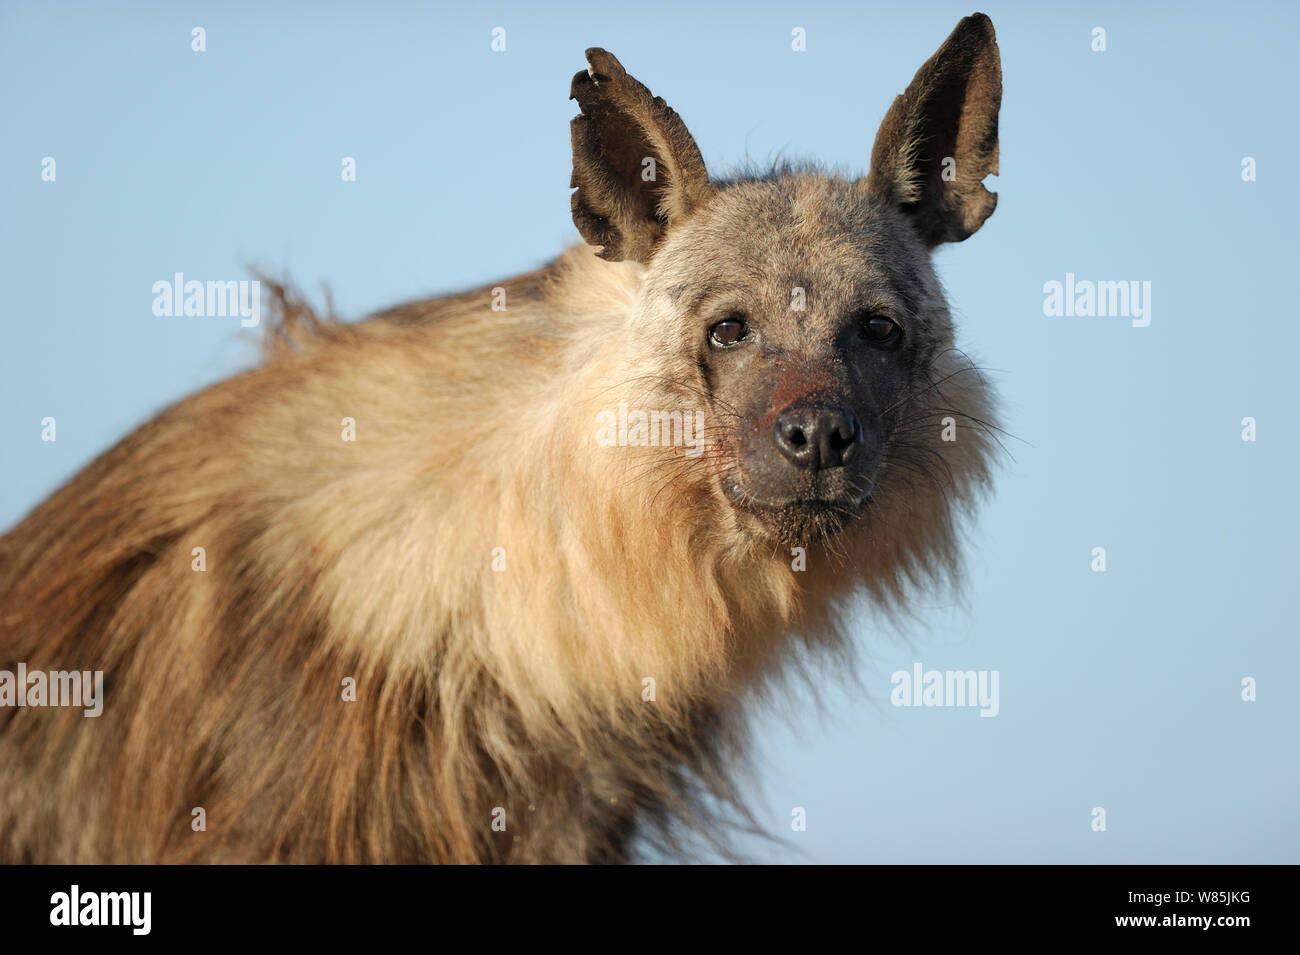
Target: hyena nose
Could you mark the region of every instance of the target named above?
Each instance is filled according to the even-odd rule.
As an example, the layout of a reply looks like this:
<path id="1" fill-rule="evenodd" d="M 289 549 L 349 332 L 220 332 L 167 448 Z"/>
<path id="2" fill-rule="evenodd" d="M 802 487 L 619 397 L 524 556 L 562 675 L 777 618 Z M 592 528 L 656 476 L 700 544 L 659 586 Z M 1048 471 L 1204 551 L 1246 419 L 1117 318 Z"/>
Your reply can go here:
<path id="1" fill-rule="evenodd" d="M 792 406 L 778 415 L 774 427 L 776 444 L 783 456 L 797 467 L 813 470 L 831 469 L 844 466 L 855 450 L 863 441 L 862 428 L 856 416 L 846 408 L 807 406 Z"/>

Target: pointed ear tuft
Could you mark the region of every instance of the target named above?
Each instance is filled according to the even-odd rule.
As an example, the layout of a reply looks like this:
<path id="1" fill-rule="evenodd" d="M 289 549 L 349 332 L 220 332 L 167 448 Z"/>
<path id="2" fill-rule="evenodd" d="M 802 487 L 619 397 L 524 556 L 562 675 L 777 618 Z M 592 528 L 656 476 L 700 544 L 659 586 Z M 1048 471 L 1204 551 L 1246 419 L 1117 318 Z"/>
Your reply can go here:
<path id="1" fill-rule="evenodd" d="M 992 23 L 987 16 L 978 13 L 962 19 L 943 45 L 918 71 L 906 91 L 895 100 L 877 132 L 867 184 L 869 190 L 898 204 L 911 218 L 922 238 L 932 247 L 943 242 L 963 240 L 980 228 L 996 206 L 997 196 L 983 186 L 984 177 L 998 172 L 998 116 L 1001 98 L 1000 56 Z"/>
<path id="2" fill-rule="evenodd" d="M 706 198 L 710 190 L 707 171 L 696 144 L 677 113 L 626 72 L 614 55 L 593 47 L 585 52 L 590 68 L 574 75 L 569 98 L 578 100 L 581 113 L 571 121 L 573 168 L 570 186 L 577 189 L 571 200 L 574 223 L 588 244 L 604 247 L 599 254 L 608 260 L 648 261 L 660 238 Z"/>

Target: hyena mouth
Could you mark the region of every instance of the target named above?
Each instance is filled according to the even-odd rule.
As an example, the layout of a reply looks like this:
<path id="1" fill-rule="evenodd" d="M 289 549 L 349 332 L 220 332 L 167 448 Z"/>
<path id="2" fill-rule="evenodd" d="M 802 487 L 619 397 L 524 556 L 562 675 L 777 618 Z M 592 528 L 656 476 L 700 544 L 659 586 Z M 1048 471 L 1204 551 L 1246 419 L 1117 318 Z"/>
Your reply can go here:
<path id="1" fill-rule="evenodd" d="M 750 516 L 760 533 L 786 544 L 804 546 L 834 537 L 854 522 L 871 504 L 873 494 L 869 491 L 860 496 L 841 499 L 816 499 L 796 500 L 779 503 L 766 503 L 742 496 L 738 490 L 729 494 L 733 507 Z"/>

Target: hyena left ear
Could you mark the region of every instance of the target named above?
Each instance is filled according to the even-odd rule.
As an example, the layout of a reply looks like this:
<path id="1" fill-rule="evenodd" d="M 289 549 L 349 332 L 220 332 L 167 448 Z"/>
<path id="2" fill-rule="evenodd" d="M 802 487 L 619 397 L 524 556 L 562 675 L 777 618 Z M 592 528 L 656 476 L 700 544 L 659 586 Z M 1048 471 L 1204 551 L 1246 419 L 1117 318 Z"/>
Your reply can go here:
<path id="1" fill-rule="evenodd" d="M 942 46 L 918 71 L 906 91 L 895 99 L 876 136 L 867 183 L 869 191 L 900 204 L 930 248 L 944 242 L 963 240 L 980 228 L 996 207 L 997 197 L 983 186 L 983 178 L 998 171 L 998 118 L 1001 96 L 1000 56 L 992 23 L 986 15 L 978 13 L 962 19 Z"/>
<path id="2" fill-rule="evenodd" d="M 582 113 L 571 121 L 573 168 L 570 186 L 577 189 L 571 198 L 573 221 L 588 244 L 604 247 L 599 256 L 612 261 L 629 260 L 646 263 L 666 230 L 684 219 L 707 195 L 710 189 L 707 171 L 697 145 L 678 115 L 625 70 L 614 56 L 601 48 L 590 48 L 585 53 L 591 69 L 577 73 L 572 81 L 570 98 L 577 100 Z"/>

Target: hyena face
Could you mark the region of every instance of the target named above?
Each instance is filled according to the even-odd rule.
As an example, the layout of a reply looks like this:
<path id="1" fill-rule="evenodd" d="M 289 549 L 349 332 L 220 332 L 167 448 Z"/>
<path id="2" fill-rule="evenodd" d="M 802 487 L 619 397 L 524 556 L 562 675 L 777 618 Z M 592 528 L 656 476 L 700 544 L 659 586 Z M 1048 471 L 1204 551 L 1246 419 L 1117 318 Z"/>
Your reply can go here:
<path id="1" fill-rule="evenodd" d="M 904 215 L 855 183 L 795 173 L 725 186 L 665 241 L 648 269 L 647 302 L 659 317 L 671 312 L 680 368 L 690 368 L 709 404 L 719 493 L 749 518 L 746 524 L 788 543 L 804 543 L 838 529 L 868 506 L 897 425 L 913 412 L 908 396 L 921 395 L 934 377 L 933 358 L 952 342 L 949 318 L 924 245 Z"/>
<path id="2" fill-rule="evenodd" d="M 892 106 L 878 133 L 868 178 L 848 181 L 794 168 L 730 182 L 711 182 L 694 141 L 677 115 L 602 50 L 588 50 L 591 69 L 574 77 L 573 92 L 583 111 L 574 121 L 574 222 L 604 258 L 637 260 L 646 266 L 635 329 L 654 345 L 644 353 L 710 407 L 710 456 L 717 491 L 754 531 L 793 544 L 830 536 L 868 508 L 903 434 L 914 445 L 918 408 L 948 370 L 941 363 L 952 351 L 952 323 L 929 257 L 936 244 L 964 239 L 979 227 L 997 203 L 982 181 L 997 170 L 997 118 L 1001 87 L 999 57 L 990 21 L 979 14 L 965 19 Z"/>

